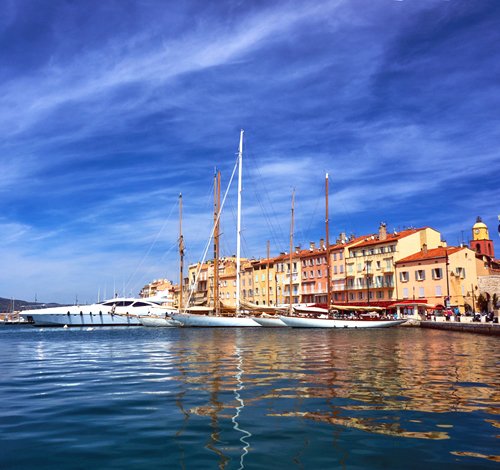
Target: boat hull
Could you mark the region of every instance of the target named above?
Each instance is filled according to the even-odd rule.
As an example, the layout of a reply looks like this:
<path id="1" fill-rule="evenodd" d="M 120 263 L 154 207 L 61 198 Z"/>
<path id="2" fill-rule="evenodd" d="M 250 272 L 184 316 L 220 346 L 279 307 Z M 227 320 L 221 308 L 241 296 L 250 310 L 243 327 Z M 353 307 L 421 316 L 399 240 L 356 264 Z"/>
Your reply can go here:
<path id="1" fill-rule="evenodd" d="M 257 317 L 252 317 L 253 320 L 263 327 L 286 327 L 287 325 L 279 318 Z"/>
<path id="2" fill-rule="evenodd" d="M 292 317 L 280 316 L 280 320 L 287 326 L 298 328 L 360 328 L 364 329 L 369 328 L 385 328 L 399 325 L 405 322 L 407 320 L 355 320 L 333 319 L 323 319 L 299 317 Z"/>
<path id="3" fill-rule="evenodd" d="M 170 318 L 164 318 L 153 316 L 144 316 L 146 317 L 141 317 L 140 321 L 141 321 L 142 325 L 148 327 L 173 327 L 182 326 L 179 322 L 174 320 Z"/>
<path id="4" fill-rule="evenodd" d="M 45 314 L 40 313 L 30 316 L 28 314 L 27 319 L 28 321 L 32 320 L 35 326 L 140 326 L 141 324 L 139 318 L 130 315 L 99 313 L 94 314 L 86 313 L 81 314 L 71 313 L 70 314 L 48 313 Z"/>
<path id="5" fill-rule="evenodd" d="M 172 318 L 180 323 L 185 327 L 259 327 L 261 326 L 250 317 L 232 317 L 208 315 L 186 314 L 173 314 Z"/>

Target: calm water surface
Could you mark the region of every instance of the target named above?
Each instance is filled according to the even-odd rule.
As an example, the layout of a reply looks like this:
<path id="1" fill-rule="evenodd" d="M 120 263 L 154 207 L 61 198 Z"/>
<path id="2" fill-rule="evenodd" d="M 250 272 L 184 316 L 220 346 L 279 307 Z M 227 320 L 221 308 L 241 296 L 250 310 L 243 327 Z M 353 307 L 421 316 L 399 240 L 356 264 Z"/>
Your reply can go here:
<path id="1" fill-rule="evenodd" d="M 135 469 L 184 468 L 188 469 L 327 468 L 365 469 L 370 468 L 500 468 L 500 345 L 496 337 L 406 328 L 365 331 L 274 329 L 192 329 L 162 328 L 46 329 L 4 326 L 0 328 L 0 469 Z"/>

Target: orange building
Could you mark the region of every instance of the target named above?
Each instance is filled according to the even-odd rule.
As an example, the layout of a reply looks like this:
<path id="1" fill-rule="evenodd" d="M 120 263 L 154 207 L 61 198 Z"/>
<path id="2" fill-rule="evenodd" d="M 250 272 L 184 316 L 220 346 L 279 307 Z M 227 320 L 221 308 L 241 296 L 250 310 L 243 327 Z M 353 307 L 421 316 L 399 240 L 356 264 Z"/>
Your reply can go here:
<path id="1" fill-rule="evenodd" d="M 458 307 L 461 313 L 465 313 L 467 304 L 473 310 L 478 289 L 475 256 L 475 252 L 466 247 L 440 247 L 428 250 L 425 244 L 421 251 L 397 261 L 396 266 L 398 298 L 402 300 L 412 299 L 416 301 L 423 300 L 431 304 L 446 307 Z"/>

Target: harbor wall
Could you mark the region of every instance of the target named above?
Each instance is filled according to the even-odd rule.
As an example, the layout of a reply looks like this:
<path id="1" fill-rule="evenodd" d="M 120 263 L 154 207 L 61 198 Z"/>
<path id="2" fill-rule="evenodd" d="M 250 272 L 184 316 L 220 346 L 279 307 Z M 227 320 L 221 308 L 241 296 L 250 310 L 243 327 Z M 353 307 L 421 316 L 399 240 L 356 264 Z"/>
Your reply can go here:
<path id="1" fill-rule="evenodd" d="M 442 330 L 466 332 L 490 335 L 500 336 L 500 324 L 488 323 L 471 323 L 449 322 L 420 321 L 420 327 L 425 328 L 435 329 Z"/>

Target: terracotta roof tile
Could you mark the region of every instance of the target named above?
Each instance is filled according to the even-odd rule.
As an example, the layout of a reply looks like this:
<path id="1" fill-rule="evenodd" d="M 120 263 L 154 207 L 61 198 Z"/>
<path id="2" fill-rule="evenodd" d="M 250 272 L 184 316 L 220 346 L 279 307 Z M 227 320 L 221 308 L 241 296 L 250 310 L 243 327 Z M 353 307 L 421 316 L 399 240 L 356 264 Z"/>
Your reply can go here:
<path id="1" fill-rule="evenodd" d="M 426 260 L 440 258 L 445 258 L 447 253 L 448 255 L 458 252 L 466 247 L 439 247 L 434 249 L 430 249 L 425 253 L 422 251 L 419 252 L 397 261 L 397 264 L 414 261 Z"/>

